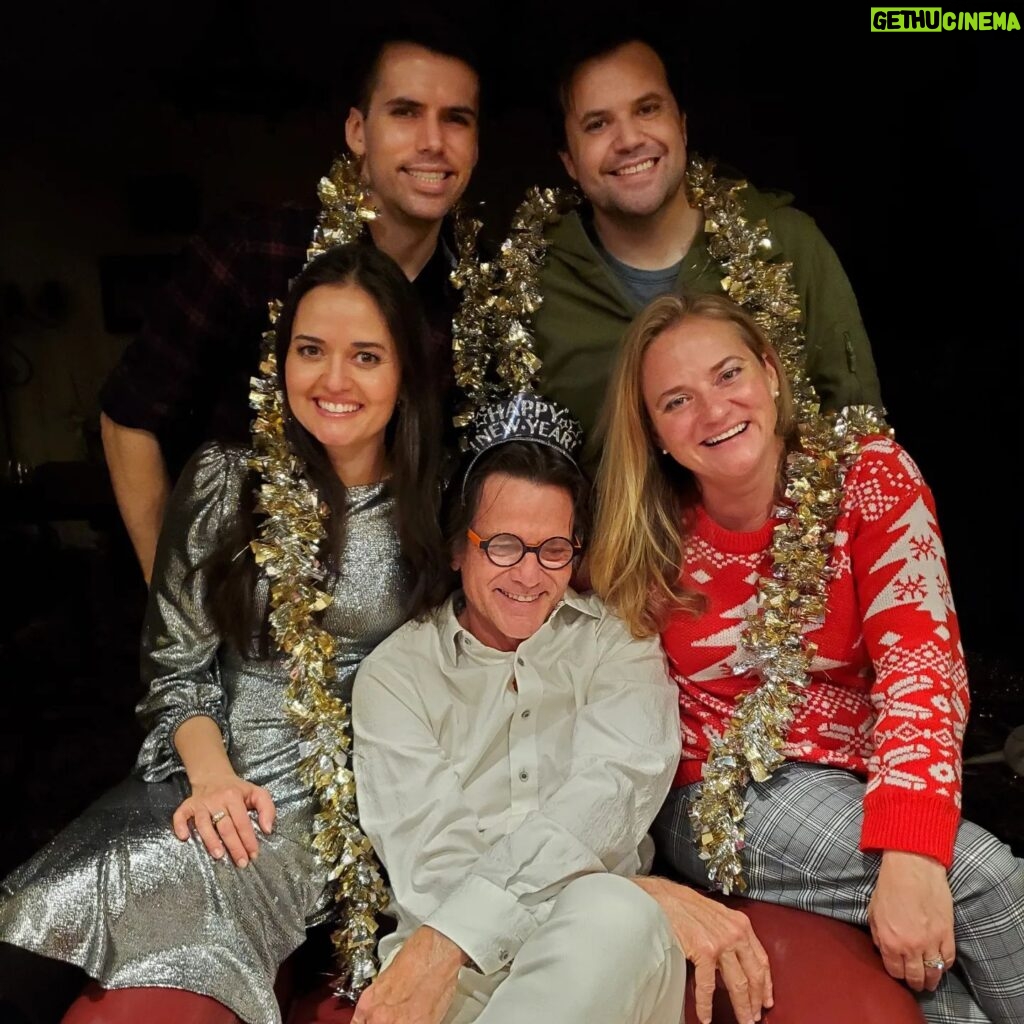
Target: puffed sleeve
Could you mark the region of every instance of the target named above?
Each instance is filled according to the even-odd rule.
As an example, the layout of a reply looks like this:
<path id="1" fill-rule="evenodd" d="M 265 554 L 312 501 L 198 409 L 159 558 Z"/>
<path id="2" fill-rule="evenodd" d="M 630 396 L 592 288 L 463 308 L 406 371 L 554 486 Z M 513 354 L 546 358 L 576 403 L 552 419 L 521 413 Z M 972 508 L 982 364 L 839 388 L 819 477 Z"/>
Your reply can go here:
<path id="1" fill-rule="evenodd" d="M 217 657 L 222 638 L 214 622 L 208 602 L 208 558 L 220 546 L 240 506 L 242 484 L 248 473 L 242 451 L 213 443 L 199 450 L 187 464 L 170 497 L 158 546 L 142 636 L 141 673 L 147 692 L 135 710 L 147 733 L 135 767 L 147 781 L 159 781 L 184 768 L 171 741 L 176 728 L 189 717 L 206 716 L 217 722 L 228 743 L 224 692 L 220 679 Z"/>

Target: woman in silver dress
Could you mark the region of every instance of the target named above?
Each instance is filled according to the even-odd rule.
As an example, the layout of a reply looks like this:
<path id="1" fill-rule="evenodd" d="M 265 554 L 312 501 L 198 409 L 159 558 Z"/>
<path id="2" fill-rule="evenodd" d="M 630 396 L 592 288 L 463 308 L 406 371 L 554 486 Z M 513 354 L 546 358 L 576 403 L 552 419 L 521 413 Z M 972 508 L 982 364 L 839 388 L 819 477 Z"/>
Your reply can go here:
<path id="1" fill-rule="evenodd" d="M 288 669 L 268 635 L 269 586 L 248 544 L 258 536 L 253 452 L 213 443 L 195 454 L 174 490 L 161 536 L 143 632 L 142 671 L 148 690 L 138 709 L 147 734 L 132 777 L 101 798 L 26 864 L 15 870 L 0 887 L 0 942 L 81 967 L 107 991 L 141 988 L 177 989 L 207 997 L 212 1019 L 280 1024 L 273 986 L 278 968 L 331 903 L 331 886 L 310 845 L 317 800 L 299 774 L 300 742 L 283 706 Z M 319 623 L 335 639 L 335 691 L 347 699 L 358 662 L 399 624 L 444 597 L 447 573 L 437 518 L 440 484 L 440 410 L 416 295 L 396 265 L 372 246 L 336 247 L 312 261 L 294 283 L 277 324 L 277 366 L 283 368 L 285 438 L 329 512 L 323 588 L 332 598 Z M 81 999 L 68 1017 L 92 1020 Z"/>

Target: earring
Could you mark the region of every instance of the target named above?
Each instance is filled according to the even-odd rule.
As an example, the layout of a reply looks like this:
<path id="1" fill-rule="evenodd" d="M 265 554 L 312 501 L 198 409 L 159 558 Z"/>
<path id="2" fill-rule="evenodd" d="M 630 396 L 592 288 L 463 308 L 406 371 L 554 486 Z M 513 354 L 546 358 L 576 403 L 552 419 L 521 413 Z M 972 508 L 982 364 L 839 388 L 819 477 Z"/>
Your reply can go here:
<path id="1" fill-rule="evenodd" d="M 662 450 L 662 454 L 665 455 L 669 454 L 668 453 L 668 450 L 664 448 Z"/>
<path id="2" fill-rule="evenodd" d="M 778 399 L 780 395 L 780 391 L 777 387 L 773 392 L 773 399 Z"/>

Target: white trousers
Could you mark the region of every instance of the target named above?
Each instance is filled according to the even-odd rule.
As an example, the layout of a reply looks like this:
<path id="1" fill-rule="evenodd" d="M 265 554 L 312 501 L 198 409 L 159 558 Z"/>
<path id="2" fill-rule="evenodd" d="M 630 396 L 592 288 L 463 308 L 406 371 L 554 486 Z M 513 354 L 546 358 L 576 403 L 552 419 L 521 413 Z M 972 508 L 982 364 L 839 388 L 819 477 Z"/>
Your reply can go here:
<path id="1" fill-rule="evenodd" d="M 444 1024 L 518 1024 L 549 1021 L 561 1024 L 679 1024 L 682 1011 L 686 963 L 658 904 L 629 879 L 610 874 L 592 874 L 573 881 L 556 897 L 550 916 L 522 946 L 510 967 L 486 976 L 465 968 L 460 972 L 458 990 Z"/>

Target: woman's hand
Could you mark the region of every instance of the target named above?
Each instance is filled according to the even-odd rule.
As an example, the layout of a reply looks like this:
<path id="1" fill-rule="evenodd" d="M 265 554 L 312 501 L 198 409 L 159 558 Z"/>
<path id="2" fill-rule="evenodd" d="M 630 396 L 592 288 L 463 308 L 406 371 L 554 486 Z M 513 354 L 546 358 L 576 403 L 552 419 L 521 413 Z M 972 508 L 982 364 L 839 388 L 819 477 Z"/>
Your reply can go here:
<path id="1" fill-rule="evenodd" d="M 746 915 L 717 902 L 686 886 L 659 877 L 634 877 L 634 881 L 659 904 L 667 918 L 684 955 L 694 966 L 696 1015 L 703 1024 L 711 1024 L 716 970 L 720 972 L 729 994 L 736 1019 L 744 1024 L 760 1019 L 762 1009 L 773 1006 L 773 992 L 769 960 Z"/>
<path id="2" fill-rule="evenodd" d="M 190 836 L 188 821 L 192 820 L 209 854 L 216 859 L 223 857 L 226 849 L 237 866 L 244 867 L 259 854 L 259 840 L 248 811 L 256 810 L 260 829 L 265 834 L 271 833 L 276 815 L 273 799 L 267 790 L 243 779 L 229 769 L 217 774 L 192 781 L 192 794 L 178 806 L 172 818 L 172 827 L 177 837 L 185 842 Z"/>
<path id="3" fill-rule="evenodd" d="M 868 908 L 868 918 L 873 939 L 880 951 L 887 972 L 895 978 L 903 979 L 915 991 L 935 991 L 944 970 L 948 970 L 955 958 L 952 899 L 944 866 L 932 857 L 888 849 L 882 855 L 881 867 Z M 927 966 L 926 961 L 942 960 L 945 967 Z"/>
<path id="4" fill-rule="evenodd" d="M 188 821 L 192 820 L 210 855 L 217 859 L 223 857 L 226 848 L 236 865 L 244 867 L 258 855 L 258 839 L 248 810 L 256 810 L 260 829 L 265 834 L 270 834 L 277 813 L 269 791 L 238 777 L 227 755 L 219 726 L 209 717 L 197 714 L 181 723 L 171 739 L 183 763 L 192 789 L 191 795 L 179 805 L 172 818 L 172 827 L 178 838 L 185 842 L 190 836 Z"/>

